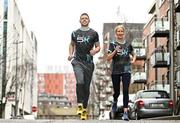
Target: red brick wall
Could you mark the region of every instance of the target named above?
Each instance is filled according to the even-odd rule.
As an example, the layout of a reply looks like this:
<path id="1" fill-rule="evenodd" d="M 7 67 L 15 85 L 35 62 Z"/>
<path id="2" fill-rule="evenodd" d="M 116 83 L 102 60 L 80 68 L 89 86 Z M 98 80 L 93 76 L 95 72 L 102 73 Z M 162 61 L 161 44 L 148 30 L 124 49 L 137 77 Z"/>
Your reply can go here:
<path id="1" fill-rule="evenodd" d="M 63 91 L 64 87 L 63 88 L 64 84 L 64 80 L 63 82 L 64 78 L 63 74 L 45 74 L 44 79 L 45 77 L 45 84 L 46 82 L 45 87 L 45 92 L 48 94 L 52 94 L 63 95 Z"/>

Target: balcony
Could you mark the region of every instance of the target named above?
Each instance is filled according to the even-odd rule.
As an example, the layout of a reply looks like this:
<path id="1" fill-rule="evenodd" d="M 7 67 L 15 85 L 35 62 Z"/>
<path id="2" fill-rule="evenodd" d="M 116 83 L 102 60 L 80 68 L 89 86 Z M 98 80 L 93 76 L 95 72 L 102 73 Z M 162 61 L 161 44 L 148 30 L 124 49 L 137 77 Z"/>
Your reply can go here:
<path id="1" fill-rule="evenodd" d="M 178 65 L 176 74 L 177 78 L 176 80 L 177 82 L 177 87 L 180 88 L 180 65 L 179 67 Z"/>
<path id="2" fill-rule="evenodd" d="M 106 95 L 101 93 L 100 95 L 100 99 L 103 100 L 105 99 Z"/>
<path id="3" fill-rule="evenodd" d="M 133 83 L 146 83 L 147 79 L 146 74 L 145 72 L 137 72 L 133 74 L 132 73 L 132 77 Z"/>
<path id="4" fill-rule="evenodd" d="M 176 63 L 177 61 L 177 66 L 180 66 L 180 50 L 177 50 L 176 53 L 177 55 L 176 59 L 177 57 L 176 61 L 177 59 Z"/>
<path id="5" fill-rule="evenodd" d="M 108 96 L 107 100 L 111 102 L 113 102 L 113 98 L 114 100 L 113 95 L 110 96 Z"/>
<path id="6" fill-rule="evenodd" d="M 132 46 L 136 48 L 142 48 L 143 46 L 142 38 L 134 38 L 132 42 Z"/>
<path id="7" fill-rule="evenodd" d="M 154 68 L 161 67 L 168 67 L 170 64 L 170 54 L 161 50 L 156 50 L 153 54 L 150 59 L 151 61 L 151 63 Z"/>
<path id="8" fill-rule="evenodd" d="M 105 106 L 101 103 L 100 104 L 100 110 L 105 110 Z"/>
<path id="9" fill-rule="evenodd" d="M 166 18 L 155 18 L 153 23 L 152 24 L 150 30 L 150 34 L 151 32 L 152 37 L 168 37 L 169 35 L 169 20 L 168 22 Z"/>
<path id="10" fill-rule="evenodd" d="M 146 58 L 146 52 L 145 48 L 134 48 L 134 51 L 136 55 L 136 59 L 139 60 L 145 60 Z"/>
<path id="11" fill-rule="evenodd" d="M 174 0 L 175 6 L 175 10 L 176 12 L 180 12 L 180 0 Z"/>
<path id="12" fill-rule="evenodd" d="M 106 87 L 106 92 L 107 94 L 111 94 L 112 92 L 112 88 L 108 87 Z"/>
<path id="13" fill-rule="evenodd" d="M 111 106 L 111 102 L 107 100 L 105 102 L 106 107 L 107 106 Z"/>
<path id="14" fill-rule="evenodd" d="M 177 50 L 180 50 L 180 26 L 178 26 L 178 27 L 177 31 L 178 29 L 177 34 Z"/>

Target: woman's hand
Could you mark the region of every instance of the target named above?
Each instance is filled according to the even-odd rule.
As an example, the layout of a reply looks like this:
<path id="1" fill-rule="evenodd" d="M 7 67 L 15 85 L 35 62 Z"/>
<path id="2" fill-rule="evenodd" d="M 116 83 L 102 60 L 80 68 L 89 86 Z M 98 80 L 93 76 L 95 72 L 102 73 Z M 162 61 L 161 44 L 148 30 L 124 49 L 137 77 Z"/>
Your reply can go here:
<path id="1" fill-rule="evenodd" d="M 130 61 L 132 65 L 136 60 L 136 56 L 134 55 L 130 55 Z"/>

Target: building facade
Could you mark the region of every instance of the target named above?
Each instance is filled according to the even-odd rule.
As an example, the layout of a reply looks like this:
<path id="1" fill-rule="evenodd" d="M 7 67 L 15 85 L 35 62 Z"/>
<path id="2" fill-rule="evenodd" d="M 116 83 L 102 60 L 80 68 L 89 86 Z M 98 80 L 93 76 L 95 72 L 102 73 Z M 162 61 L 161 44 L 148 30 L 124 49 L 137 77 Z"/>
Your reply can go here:
<path id="1" fill-rule="evenodd" d="M 38 118 L 49 119 L 47 118 L 54 119 L 59 119 L 65 117 L 66 117 L 65 115 L 66 113 L 67 117 L 72 117 L 75 116 L 75 108 L 77 103 L 76 94 L 76 82 L 75 78 L 74 73 L 39 73 L 38 76 Z M 62 112 L 65 110 L 66 108 L 66 112 Z"/>
<path id="2" fill-rule="evenodd" d="M 44 95 L 55 95 L 60 96 L 62 95 L 68 98 L 72 105 L 76 105 L 76 82 L 75 78 L 74 73 L 39 73 L 38 76 L 38 94 L 39 96 Z"/>
<path id="3" fill-rule="evenodd" d="M 176 101 L 178 89 L 180 86 L 179 87 L 180 77 L 179 66 L 180 62 L 179 58 L 180 54 L 179 49 L 179 34 L 180 16 L 179 12 L 180 10 L 179 6 L 180 2 L 179 0 L 155 0 L 152 4 L 150 8 L 149 13 L 151 16 L 150 20 L 147 22 L 145 28 L 144 26 L 143 37 L 144 41 L 147 45 L 147 58 L 146 62 L 147 70 L 147 78 L 148 76 L 147 85 L 147 89 L 161 89 L 165 90 L 170 93 L 174 93 L 176 97 L 170 97 L 173 98 L 175 102 Z M 172 3 L 172 11 L 171 8 L 171 1 Z M 171 39 L 173 35 L 174 39 Z M 172 76 L 172 72 L 173 74 L 175 76 Z M 174 59 L 173 61 L 171 60 Z"/>
<path id="4" fill-rule="evenodd" d="M 4 108 L 1 113 L 1 117 L 7 119 L 20 115 L 31 114 L 36 117 L 37 111 L 33 110 L 32 112 L 32 107 L 33 109 L 37 108 L 37 79 L 36 75 L 37 67 L 37 42 L 36 37 L 34 33 L 29 31 L 26 27 L 21 16 L 16 0 L 1 0 L 3 4 L 3 15 L 1 21 L 3 24 L 3 33 L 1 41 L 1 64 L 1 80 L 2 90 L 1 107 Z"/>
<path id="5" fill-rule="evenodd" d="M 165 89 L 169 92 L 168 87 L 169 89 L 168 72 L 168 68 L 170 64 L 168 43 L 169 31 L 168 11 L 168 7 L 169 7 L 168 1 L 165 1 L 158 4 L 158 2 L 154 2 L 151 9 L 149 11 L 152 15 L 152 17 L 149 22 L 148 22 L 144 28 L 144 36 L 143 34 L 144 41 L 147 45 L 147 62 L 148 76 L 147 89 Z M 162 31 L 159 34 L 158 31 L 158 25 L 160 29 L 159 30 Z M 158 57 L 161 58 L 161 57 L 163 58 L 159 60 Z M 163 31 L 163 27 L 164 29 L 164 33 Z M 162 35 L 160 34 L 161 33 L 162 33 Z"/>
<path id="6" fill-rule="evenodd" d="M 179 38 L 180 34 L 179 32 L 180 28 L 179 29 L 180 23 L 180 0 L 154 0 L 149 10 L 149 14 L 151 14 L 151 18 L 150 19 L 146 24 L 144 28 L 143 37 L 145 43 L 147 43 L 147 58 L 146 62 L 147 66 L 147 79 L 148 77 L 147 84 L 147 89 L 159 89 L 166 90 L 170 95 L 171 99 L 173 99 L 175 108 L 176 109 L 180 108 L 180 107 L 176 107 L 176 102 L 180 96 L 180 71 L 179 67 L 180 63 L 180 50 L 179 46 L 180 42 Z"/>

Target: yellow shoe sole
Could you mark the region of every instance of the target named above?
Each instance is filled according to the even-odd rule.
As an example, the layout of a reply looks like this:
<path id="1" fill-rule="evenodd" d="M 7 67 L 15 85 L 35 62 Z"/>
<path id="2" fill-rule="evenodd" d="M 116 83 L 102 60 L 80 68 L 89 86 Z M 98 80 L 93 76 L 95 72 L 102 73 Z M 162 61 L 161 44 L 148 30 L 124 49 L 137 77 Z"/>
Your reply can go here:
<path id="1" fill-rule="evenodd" d="M 83 110 L 83 105 L 81 104 L 79 104 L 77 108 L 77 112 L 76 113 L 77 115 L 81 115 L 84 109 Z"/>
<path id="2" fill-rule="evenodd" d="M 81 115 L 80 114 L 80 119 L 83 120 L 87 120 L 88 119 L 87 116 L 87 111 L 85 110 L 84 109 Z"/>

